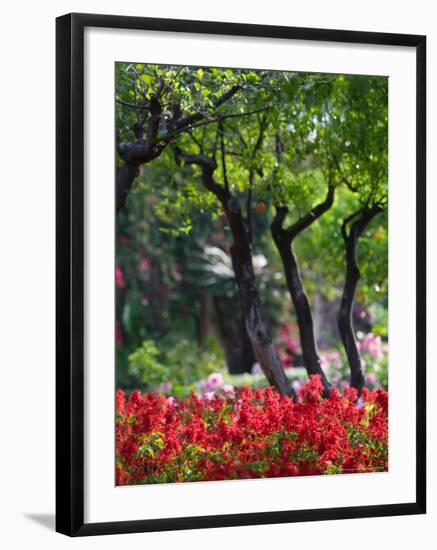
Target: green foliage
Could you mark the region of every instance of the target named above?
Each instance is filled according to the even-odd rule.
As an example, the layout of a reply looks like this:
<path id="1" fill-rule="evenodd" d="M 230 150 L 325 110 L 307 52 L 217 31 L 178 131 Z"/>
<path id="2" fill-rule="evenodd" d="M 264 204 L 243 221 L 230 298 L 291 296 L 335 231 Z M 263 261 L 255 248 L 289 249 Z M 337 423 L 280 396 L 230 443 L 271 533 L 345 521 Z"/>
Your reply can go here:
<path id="1" fill-rule="evenodd" d="M 388 79 L 380 77 L 358 77 L 352 78 L 340 77 L 337 82 L 338 92 L 335 107 L 340 113 L 337 118 L 339 126 L 334 128 L 339 144 L 340 167 L 341 173 L 348 183 L 358 194 L 362 203 L 367 205 L 379 202 L 385 206 L 387 199 L 388 151 Z"/>
<path id="2" fill-rule="evenodd" d="M 159 361 L 160 353 L 155 343 L 151 340 L 145 340 L 142 345 L 129 355 L 129 370 L 131 375 L 144 382 L 152 388 L 157 386 L 162 382 L 169 379 L 168 374 L 168 369 Z"/>
<path id="3" fill-rule="evenodd" d="M 191 389 L 196 389 L 196 382 L 207 377 L 210 373 L 223 371 L 224 359 L 222 351 L 215 341 L 211 338 L 202 349 L 185 338 L 175 342 L 167 341 L 162 342 L 162 346 L 160 350 L 154 341 L 146 340 L 134 352 L 129 355 L 129 374 L 137 380 L 138 387 L 144 387 L 148 389 L 160 389 L 164 391 L 170 391 L 174 395 L 181 397 L 187 395 Z M 171 386 L 166 389 L 165 384 L 170 382 Z"/>

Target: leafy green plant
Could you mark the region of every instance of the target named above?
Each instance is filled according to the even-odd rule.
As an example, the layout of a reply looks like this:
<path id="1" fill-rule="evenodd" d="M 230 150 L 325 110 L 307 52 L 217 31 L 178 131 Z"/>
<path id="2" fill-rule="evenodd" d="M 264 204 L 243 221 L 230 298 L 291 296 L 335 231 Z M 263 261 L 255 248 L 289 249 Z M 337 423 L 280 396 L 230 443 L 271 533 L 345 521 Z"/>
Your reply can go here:
<path id="1" fill-rule="evenodd" d="M 153 340 L 147 340 L 129 356 L 129 373 L 141 381 L 145 382 L 147 386 L 152 387 L 157 386 L 162 382 L 168 379 L 166 366 L 160 361 L 161 354 Z"/>
<path id="2" fill-rule="evenodd" d="M 195 389 L 197 383 L 200 379 L 205 378 L 211 373 L 223 371 L 224 365 L 223 353 L 215 340 L 211 338 L 201 347 L 186 339 L 182 339 L 176 342 L 162 340 L 160 349 L 153 340 L 146 340 L 134 352 L 129 355 L 129 374 L 137 380 L 139 386 L 143 386 L 149 389 L 158 389 L 170 392 L 174 395 L 180 396 L 187 395 L 191 389 Z"/>

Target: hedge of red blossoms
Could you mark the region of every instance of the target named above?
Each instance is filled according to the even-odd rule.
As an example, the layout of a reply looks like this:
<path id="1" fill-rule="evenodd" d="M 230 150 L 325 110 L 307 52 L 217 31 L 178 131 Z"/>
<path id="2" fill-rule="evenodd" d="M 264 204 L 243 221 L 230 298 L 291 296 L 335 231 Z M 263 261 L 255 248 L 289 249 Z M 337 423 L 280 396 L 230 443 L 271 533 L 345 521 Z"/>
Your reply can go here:
<path id="1" fill-rule="evenodd" d="M 382 388 L 374 391 L 363 390 L 363 396 L 357 405 L 355 388 L 346 388 L 342 396 L 334 387 L 329 398 L 321 399 L 322 387 L 319 376 L 314 376 L 301 388 L 296 403 L 287 397 L 282 397 L 272 388 L 251 390 L 245 387 L 233 395 L 226 394 L 203 398 L 193 393 L 187 399 L 179 400 L 156 393 L 142 394 L 136 390 L 127 397 L 120 389 L 116 395 L 116 476 L 118 485 L 291 476 L 378 471 L 388 470 L 388 395 Z"/>

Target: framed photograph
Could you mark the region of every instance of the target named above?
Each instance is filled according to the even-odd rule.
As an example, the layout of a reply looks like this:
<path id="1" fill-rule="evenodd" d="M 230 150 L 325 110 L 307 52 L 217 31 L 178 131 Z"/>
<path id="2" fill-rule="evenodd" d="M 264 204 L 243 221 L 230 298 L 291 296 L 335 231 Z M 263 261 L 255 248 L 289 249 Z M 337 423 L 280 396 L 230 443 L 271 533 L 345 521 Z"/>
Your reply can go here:
<path id="1" fill-rule="evenodd" d="M 425 138 L 425 36 L 69 13 L 57 19 L 57 408 L 56 529 L 71 536 L 232 526 L 425 513 Z"/>

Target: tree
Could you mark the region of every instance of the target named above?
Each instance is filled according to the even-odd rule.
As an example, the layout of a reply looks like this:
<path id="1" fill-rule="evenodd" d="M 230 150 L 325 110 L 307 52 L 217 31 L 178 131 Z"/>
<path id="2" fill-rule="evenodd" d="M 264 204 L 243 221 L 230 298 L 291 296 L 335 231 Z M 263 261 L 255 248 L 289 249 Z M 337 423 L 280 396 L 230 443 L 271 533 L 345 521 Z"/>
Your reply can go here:
<path id="1" fill-rule="evenodd" d="M 310 304 L 303 283 L 298 261 L 293 245 L 294 239 L 331 207 L 334 197 L 334 187 L 330 184 L 325 200 L 314 207 L 304 216 L 287 228 L 284 227 L 284 222 L 288 212 L 288 206 L 278 206 L 271 227 L 272 236 L 282 260 L 288 288 L 296 311 L 302 350 L 303 362 L 309 375 L 318 374 L 321 378 L 326 393 L 328 393 L 331 386 L 322 370 L 318 353 Z"/>
<path id="2" fill-rule="evenodd" d="M 314 76 L 304 76 L 294 79 L 293 86 L 289 89 L 291 109 L 280 114 L 280 118 L 285 118 L 285 123 L 277 125 L 275 140 L 275 149 L 277 160 L 273 176 L 273 184 L 281 188 L 273 193 L 276 213 L 271 225 L 272 236 L 281 258 L 288 288 L 296 313 L 301 343 L 303 362 L 309 375 L 316 374 L 320 376 L 327 396 L 331 387 L 321 367 L 310 304 L 303 282 L 298 258 L 295 251 L 294 242 L 297 237 L 319 219 L 333 205 L 335 193 L 335 184 L 332 177 L 326 131 L 327 122 L 326 117 L 331 101 L 331 91 L 335 77 L 324 76 L 323 80 Z M 320 180 L 327 181 L 327 191 L 323 200 L 315 199 L 320 192 Z M 296 202 L 298 214 L 293 216 L 292 222 L 285 228 L 285 223 L 290 212 L 290 205 L 296 209 Z M 286 123 L 292 119 L 292 125 Z"/>
<path id="3" fill-rule="evenodd" d="M 351 386 L 355 387 L 360 395 L 365 383 L 360 354 L 357 346 L 352 315 L 353 307 L 357 286 L 361 276 L 357 256 L 357 246 L 360 238 L 363 232 L 375 216 L 383 211 L 383 207 L 380 203 L 376 202 L 371 205 L 365 204 L 350 216 L 344 219 L 342 226 L 342 233 L 345 247 L 346 269 L 345 279 L 340 308 L 337 316 L 338 326 L 342 341 L 348 360 L 351 373 Z"/>
<path id="4" fill-rule="evenodd" d="M 357 344 L 353 323 L 352 313 L 357 286 L 361 276 L 357 256 L 357 249 L 360 237 L 372 220 L 387 207 L 387 154 L 388 150 L 387 117 L 387 102 L 388 92 L 386 79 L 364 78 L 352 80 L 342 79 L 339 84 L 340 92 L 338 96 L 342 113 L 341 124 L 341 134 L 345 145 L 338 168 L 344 184 L 347 188 L 358 196 L 359 208 L 343 220 L 341 231 L 345 249 L 345 278 L 341 302 L 337 317 L 338 327 L 351 372 L 351 385 L 357 389 L 359 396 L 365 383 L 360 354 Z"/>

